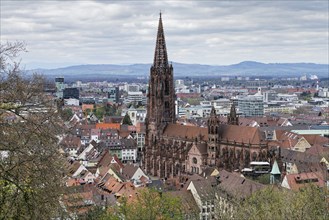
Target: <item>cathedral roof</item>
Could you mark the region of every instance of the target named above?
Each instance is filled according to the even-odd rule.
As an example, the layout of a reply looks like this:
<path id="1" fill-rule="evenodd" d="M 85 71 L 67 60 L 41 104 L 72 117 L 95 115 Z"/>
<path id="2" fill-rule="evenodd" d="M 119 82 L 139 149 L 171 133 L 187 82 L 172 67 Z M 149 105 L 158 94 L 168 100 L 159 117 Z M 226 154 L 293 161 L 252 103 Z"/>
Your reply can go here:
<path id="1" fill-rule="evenodd" d="M 221 124 L 218 131 L 219 133 L 219 137 L 223 140 L 227 140 L 231 142 L 233 141 L 248 144 L 258 144 L 262 143 L 266 139 L 262 133 L 258 128 L 242 126 Z M 208 141 L 208 128 L 202 127 L 191 126 L 176 124 L 168 124 L 164 131 L 164 135 L 170 137 L 187 139 L 188 140 L 195 140 L 196 138 L 201 141 Z"/>
<path id="2" fill-rule="evenodd" d="M 261 132 L 258 128 L 252 127 L 243 126 L 231 125 L 219 125 L 219 127 L 218 132 L 221 139 L 231 141 L 242 142 L 248 144 L 248 143 L 253 144 L 259 144 L 265 140 Z"/>
<path id="3" fill-rule="evenodd" d="M 208 138 L 208 129 L 203 127 L 189 126 L 177 124 L 168 124 L 164 132 L 165 137 L 166 136 L 180 138 L 184 138 L 189 140 L 193 140 L 196 138 L 200 139 L 201 140 L 207 140 Z"/>
<path id="4" fill-rule="evenodd" d="M 157 68 L 162 67 L 166 67 L 168 66 L 168 62 L 167 51 L 166 46 L 164 33 L 162 21 L 161 12 L 160 14 L 157 36 L 156 42 L 156 46 L 155 50 L 153 67 Z"/>

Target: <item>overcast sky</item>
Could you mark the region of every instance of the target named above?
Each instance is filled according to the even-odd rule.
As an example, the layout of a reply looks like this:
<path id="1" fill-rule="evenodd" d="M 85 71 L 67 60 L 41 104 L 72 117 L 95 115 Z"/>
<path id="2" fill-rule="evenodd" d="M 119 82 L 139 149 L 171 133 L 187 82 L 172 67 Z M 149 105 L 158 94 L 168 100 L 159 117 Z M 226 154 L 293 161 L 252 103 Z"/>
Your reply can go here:
<path id="1" fill-rule="evenodd" d="M 77 64 L 118 64 L 151 63 L 153 59 L 159 13 L 161 9 L 169 59 L 175 62 L 224 65 L 238 63 L 242 61 L 250 60 L 268 63 L 286 63 L 299 62 L 328 63 L 328 31 L 329 27 L 328 1 L 297 0 L 289 1 L 194 1 L 56 1 L 52 0 L 36 1 L 9 1 L 1 0 L 1 42 L 18 40 L 25 41 L 29 52 L 22 56 L 22 63 L 28 68 L 44 67 L 51 68 Z"/>

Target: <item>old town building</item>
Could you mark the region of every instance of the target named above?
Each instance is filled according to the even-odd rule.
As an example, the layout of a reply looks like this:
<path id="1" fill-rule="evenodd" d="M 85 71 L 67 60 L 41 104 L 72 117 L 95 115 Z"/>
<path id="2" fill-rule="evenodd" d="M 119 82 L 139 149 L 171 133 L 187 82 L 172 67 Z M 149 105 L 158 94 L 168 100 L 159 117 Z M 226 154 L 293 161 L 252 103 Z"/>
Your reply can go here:
<path id="1" fill-rule="evenodd" d="M 201 127 L 181 125 L 176 123 L 175 108 L 175 94 L 173 78 L 173 66 L 169 64 L 161 15 L 160 15 L 153 64 L 150 69 L 147 110 L 145 146 L 143 156 L 143 167 L 147 173 L 162 178 L 166 178 L 193 173 L 201 174 L 205 168 L 210 167 L 224 168 L 228 170 L 242 169 L 249 166 L 250 161 L 270 161 L 272 155 L 262 132 L 257 128 L 243 126 L 239 126 L 238 118 L 236 112 L 236 108 L 232 106 L 230 115 L 228 117 L 228 124 L 221 124 L 214 107 L 209 118 L 207 127 Z"/>

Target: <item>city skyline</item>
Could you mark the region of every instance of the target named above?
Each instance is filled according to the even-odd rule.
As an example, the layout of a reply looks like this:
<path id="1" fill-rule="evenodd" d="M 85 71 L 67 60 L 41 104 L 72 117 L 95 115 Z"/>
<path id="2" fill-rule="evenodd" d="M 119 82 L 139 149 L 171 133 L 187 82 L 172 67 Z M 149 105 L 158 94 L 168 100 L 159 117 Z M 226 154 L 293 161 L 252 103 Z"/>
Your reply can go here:
<path id="1" fill-rule="evenodd" d="M 169 60 L 184 63 L 194 63 L 216 65 L 227 65 L 249 60 L 267 63 L 284 63 L 307 62 L 328 64 L 328 1 L 278 1 L 274 2 L 266 1 L 231 2 L 227 1 L 216 2 L 178 1 L 150 2 L 144 3 L 140 1 L 71 1 L 67 2 L 55 1 L 42 1 L 38 2 L 26 1 L 1 1 L 1 41 L 24 41 L 29 52 L 22 55 L 22 65 L 28 68 L 52 68 L 82 64 L 118 64 L 151 63 L 155 44 L 154 38 L 161 9 L 164 24 Z"/>

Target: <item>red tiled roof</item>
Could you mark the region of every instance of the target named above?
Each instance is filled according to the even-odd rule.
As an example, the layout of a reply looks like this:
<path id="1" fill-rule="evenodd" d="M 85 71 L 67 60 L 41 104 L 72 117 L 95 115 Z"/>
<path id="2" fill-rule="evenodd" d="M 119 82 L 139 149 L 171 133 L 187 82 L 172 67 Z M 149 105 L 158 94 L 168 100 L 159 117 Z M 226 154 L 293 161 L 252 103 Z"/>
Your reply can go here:
<path id="1" fill-rule="evenodd" d="M 308 134 L 303 134 L 305 135 L 301 135 L 308 141 L 309 144 L 313 145 L 317 144 L 321 145 L 325 144 L 329 144 L 329 138 L 318 135 Z"/>
<path id="2" fill-rule="evenodd" d="M 219 136 L 224 140 L 240 142 L 254 144 L 259 144 L 263 142 L 265 138 L 266 137 L 263 137 L 261 132 L 258 128 L 252 127 L 243 126 L 231 125 L 219 125 Z"/>
<path id="3" fill-rule="evenodd" d="M 120 124 L 118 123 L 97 123 L 96 126 L 96 128 L 101 129 L 115 129 L 119 130 L 120 128 Z"/>
<path id="4" fill-rule="evenodd" d="M 193 140 L 198 137 L 201 136 L 201 140 L 205 140 L 205 142 L 208 138 L 208 129 L 206 128 L 193 126 L 189 126 L 177 124 L 168 124 L 166 128 L 165 127 L 164 135 L 166 136 L 179 138 L 183 138 L 191 140 Z"/>
<path id="5" fill-rule="evenodd" d="M 292 174 L 288 174 L 285 176 L 287 179 L 289 185 L 291 190 L 297 190 L 311 184 L 314 184 L 320 187 L 324 187 L 325 183 L 323 176 L 321 172 L 307 172 L 309 173 Z"/>

